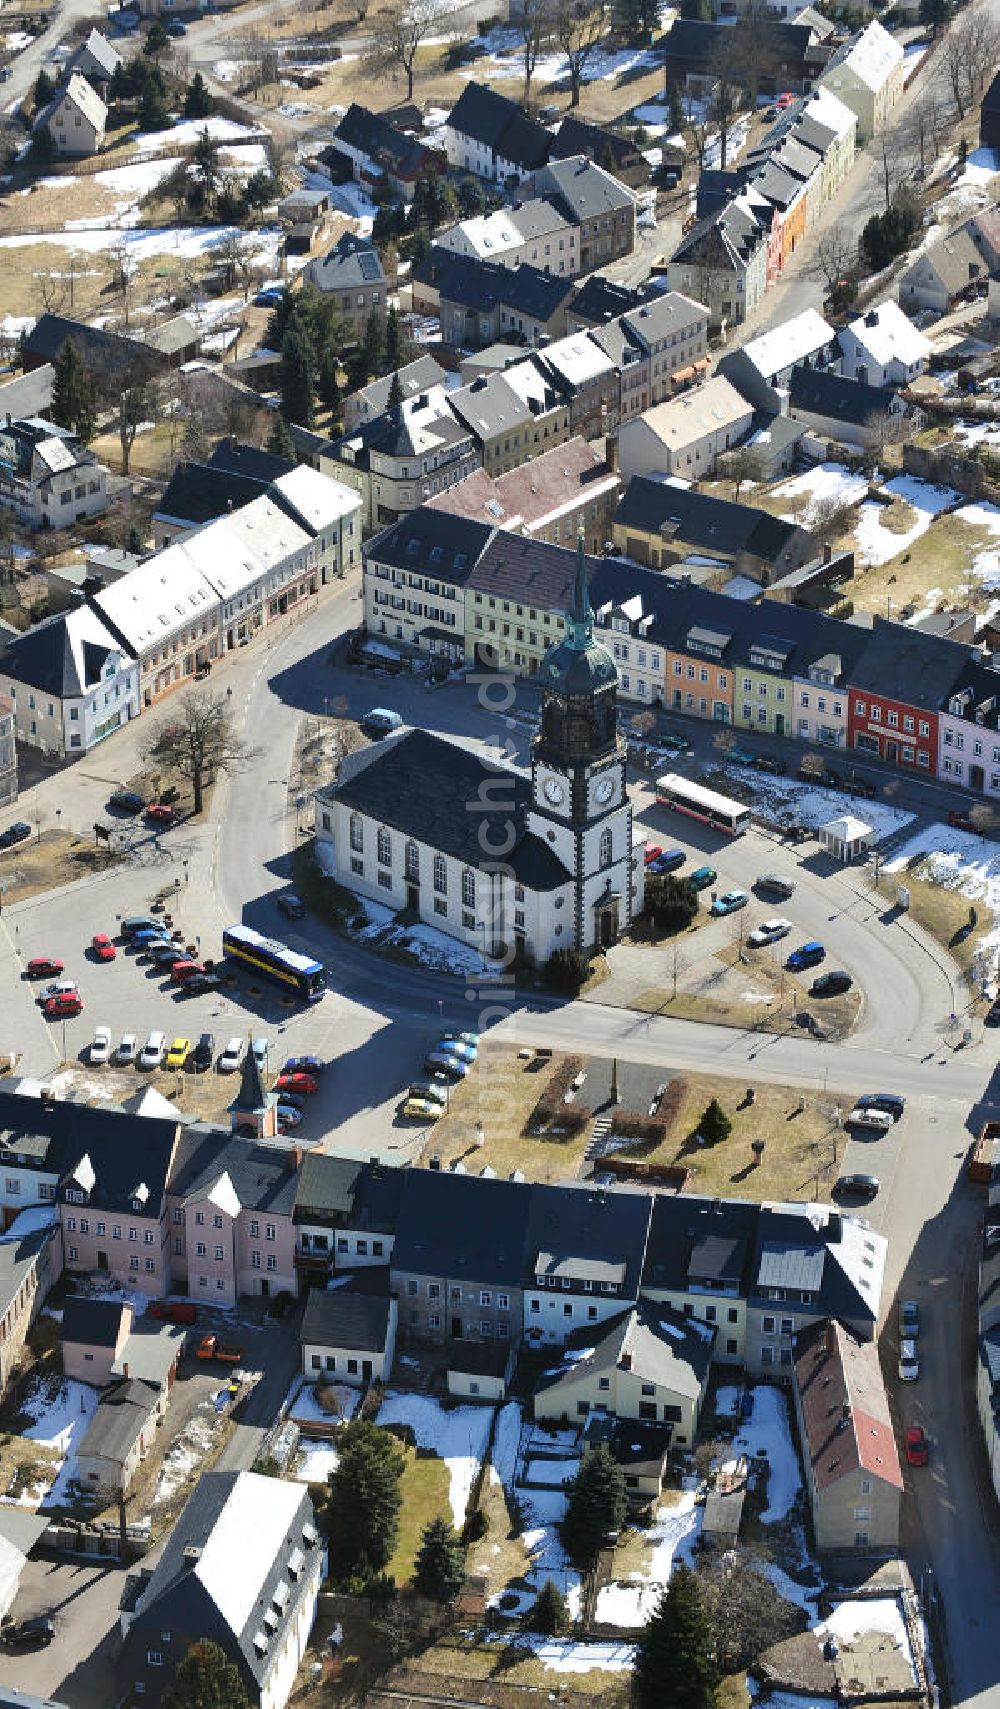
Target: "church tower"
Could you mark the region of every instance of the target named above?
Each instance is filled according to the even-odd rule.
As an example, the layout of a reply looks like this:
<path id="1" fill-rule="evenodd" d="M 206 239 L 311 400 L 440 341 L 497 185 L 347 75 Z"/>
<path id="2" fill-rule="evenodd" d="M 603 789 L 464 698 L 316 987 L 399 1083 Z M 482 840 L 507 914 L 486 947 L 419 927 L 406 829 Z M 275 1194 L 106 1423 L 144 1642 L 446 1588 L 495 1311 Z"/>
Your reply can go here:
<path id="1" fill-rule="evenodd" d="M 614 942 L 642 905 L 642 862 L 636 873 L 632 850 L 632 817 L 626 790 L 626 749 L 617 727 L 617 668 L 609 649 L 594 637 L 594 620 L 589 598 L 583 533 L 579 537 L 572 601 L 563 638 L 547 651 L 538 675 L 542 689 L 541 723 L 531 751 L 532 797 L 528 828 L 546 839 L 573 877 L 575 918 L 565 946 L 586 949 Z"/>

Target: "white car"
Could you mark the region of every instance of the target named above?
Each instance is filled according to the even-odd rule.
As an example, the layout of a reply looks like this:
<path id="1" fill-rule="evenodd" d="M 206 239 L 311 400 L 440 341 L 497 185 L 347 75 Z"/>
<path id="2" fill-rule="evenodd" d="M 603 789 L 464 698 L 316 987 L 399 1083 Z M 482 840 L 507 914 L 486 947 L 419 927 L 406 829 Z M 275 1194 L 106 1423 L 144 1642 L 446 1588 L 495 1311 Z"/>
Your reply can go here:
<path id="1" fill-rule="evenodd" d="M 750 932 L 747 941 L 750 946 L 755 947 L 765 946 L 786 936 L 792 929 L 792 922 L 782 916 L 764 921 Z"/>
<path id="2" fill-rule="evenodd" d="M 880 1133 L 884 1133 L 890 1130 L 894 1124 L 892 1116 L 886 1112 L 869 1107 L 858 1106 L 851 1110 L 846 1119 L 846 1126 L 866 1128 Z"/>
<path id="3" fill-rule="evenodd" d="M 166 1035 L 161 1031 L 155 1031 L 150 1033 L 139 1057 L 139 1067 L 147 1069 L 154 1069 L 162 1066 L 166 1048 Z"/>
<path id="4" fill-rule="evenodd" d="M 111 1047 L 111 1030 L 106 1026 L 98 1026 L 95 1030 L 94 1036 L 89 1047 L 89 1060 L 91 1064 L 106 1064 L 110 1061 Z"/>
<path id="5" fill-rule="evenodd" d="M 906 1382 L 916 1381 L 919 1376 L 919 1360 L 915 1341 L 906 1338 L 900 1344 L 898 1366 L 899 1381 Z"/>
<path id="6" fill-rule="evenodd" d="M 229 1073 L 234 1072 L 240 1067 L 246 1047 L 246 1040 L 239 1035 L 230 1039 L 218 1059 L 217 1070 L 223 1073 Z"/>
<path id="7" fill-rule="evenodd" d="M 60 979 L 43 988 L 38 999 L 41 1004 L 53 997 L 68 995 L 79 995 L 77 981 L 70 979 Z"/>
<path id="8" fill-rule="evenodd" d="M 260 1036 L 252 1039 L 251 1046 L 252 1053 L 259 1069 L 263 1072 L 266 1067 L 269 1048 L 269 1041 L 266 1037 Z"/>
<path id="9" fill-rule="evenodd" d="M 125 1065 L 133 1063 L 136 1057 L 137 1043 L 136 1035 L 130 1034 L 124 1034 L 115 1052 L 116 1060 L 119 1064 Z"/>

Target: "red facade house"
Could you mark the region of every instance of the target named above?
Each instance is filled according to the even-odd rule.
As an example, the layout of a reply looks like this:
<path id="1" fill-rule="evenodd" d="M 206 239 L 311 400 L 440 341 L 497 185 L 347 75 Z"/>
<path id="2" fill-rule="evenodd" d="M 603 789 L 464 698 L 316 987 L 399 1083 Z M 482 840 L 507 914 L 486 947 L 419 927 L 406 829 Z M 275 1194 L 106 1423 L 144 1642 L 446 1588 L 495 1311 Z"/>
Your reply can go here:
<path id="1" fill-rule="evenodd" d="M 852 750 L 874 756 L 898 766 L 936 776 L 940 712 L 968 659 L 968 649 L 895 623 L 877 620 L 871 636 L 852 670 L 849 697 L 848 744 Z"/>

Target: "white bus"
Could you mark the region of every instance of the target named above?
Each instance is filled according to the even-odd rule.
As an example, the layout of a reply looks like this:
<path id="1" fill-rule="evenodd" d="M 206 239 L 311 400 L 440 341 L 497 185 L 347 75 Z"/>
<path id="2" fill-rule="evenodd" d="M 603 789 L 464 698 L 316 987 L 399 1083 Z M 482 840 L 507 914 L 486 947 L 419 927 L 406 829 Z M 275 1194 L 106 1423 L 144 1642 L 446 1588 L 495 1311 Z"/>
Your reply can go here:
<path id="1" fill-rule="evenodd" d="M 717 829 L 733 836 L 742 835 L 750 825 L 751 816 L 750 809 L 741 803 L 721 795 L 677 774 L 669 773 L 656 780 L 656 798 L 658 803 L 697 818 Z"/>

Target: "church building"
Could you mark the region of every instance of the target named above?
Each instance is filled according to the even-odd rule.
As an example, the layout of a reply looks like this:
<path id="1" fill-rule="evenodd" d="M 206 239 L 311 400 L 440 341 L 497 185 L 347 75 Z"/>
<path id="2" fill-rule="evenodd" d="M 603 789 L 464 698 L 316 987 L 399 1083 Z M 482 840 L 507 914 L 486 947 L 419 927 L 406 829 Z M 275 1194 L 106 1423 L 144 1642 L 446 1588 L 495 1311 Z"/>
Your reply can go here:
<path id="1" fill-rule="evenodd" d="M 539 964 L 560 948 L 591 949 L 612 944 L 643 907 L 644 874 L 641 841 L 634 842 L 632 814 L 626 791 L 626 755 L 616 716 L 617 669 L 609 649 L 595 638 L 582 539 L 578 548 L 573 600 L 562 639 L 546 653 L 539 671 L 543 707 L 539 730 L 532 743 L 530 773 L 423 730 L 404 728 L 343 761 L 338 781 L 316 791 L 316 839 L 323 868 L 353 892 L 425 922 L 495 959 L 512 947 Z"/>

